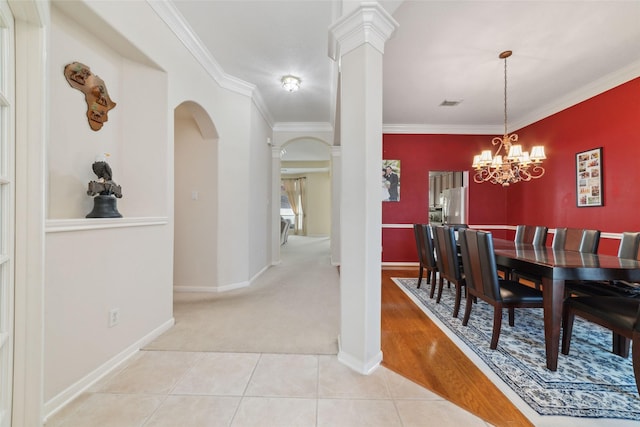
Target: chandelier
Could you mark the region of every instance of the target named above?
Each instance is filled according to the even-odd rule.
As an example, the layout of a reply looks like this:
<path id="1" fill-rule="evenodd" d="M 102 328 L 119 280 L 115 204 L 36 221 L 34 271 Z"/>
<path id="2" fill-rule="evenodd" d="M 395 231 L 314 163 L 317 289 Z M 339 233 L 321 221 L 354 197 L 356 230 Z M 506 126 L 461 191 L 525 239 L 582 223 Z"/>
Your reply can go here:
<path id="1" fill-rule="evenodd" d="M 507 134 L 507 58 L 512 55 L 512 51 L 500 52 L 499 58 L 504 59 L 504 136 L 492 138 L 492 146 L 498 146 L 494 156 L 491 150 L 483 150 L 480 155 L 475 155 L 472 166 L 475 170 L 474 180 L 476 183 L 489 182 L 505 186 L 522 181 L 528 181 L 542 177 L 546 171 L 541 165 L 545 157 L 544 146 L 532 146 L 531 153 L 524 151 L 518 142 L 518 134 Z"/>

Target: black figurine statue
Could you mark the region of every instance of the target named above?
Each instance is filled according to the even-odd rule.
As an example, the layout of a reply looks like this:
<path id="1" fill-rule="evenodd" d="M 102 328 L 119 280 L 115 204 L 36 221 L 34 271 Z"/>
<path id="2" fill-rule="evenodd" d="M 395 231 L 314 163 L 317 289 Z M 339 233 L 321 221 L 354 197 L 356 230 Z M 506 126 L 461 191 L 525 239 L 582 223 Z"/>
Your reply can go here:
<path id="1" fill-rule="evenodd" d="M 112 170 L 105 158 L 109 156 L 108 152 L 97 156 L 91 167 L 99 180 L 89 182 L 87 193 L 90 196 L 94 196 L 94 209 L 85 217 L 90 218 L 118 218 L 123 216 L 118 211 L 116 205 L 116 198 L 122 198 L 121 187 L 112 180 Z"/>

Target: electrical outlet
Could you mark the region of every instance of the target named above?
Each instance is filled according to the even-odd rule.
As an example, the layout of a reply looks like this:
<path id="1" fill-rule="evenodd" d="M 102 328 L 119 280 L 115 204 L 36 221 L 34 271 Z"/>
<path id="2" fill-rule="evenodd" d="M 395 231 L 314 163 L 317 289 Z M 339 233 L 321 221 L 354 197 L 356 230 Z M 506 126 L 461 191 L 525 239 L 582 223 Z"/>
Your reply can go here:
<path id="1" fill-rule="evenodd" d="M 117 325 L 118 324 L 120 319 L 120 315 L 119 308 L 111 308 L 113 309 L 109 310 L 108 317 L 108 325 L 109 327 L 113 327 Z"/>

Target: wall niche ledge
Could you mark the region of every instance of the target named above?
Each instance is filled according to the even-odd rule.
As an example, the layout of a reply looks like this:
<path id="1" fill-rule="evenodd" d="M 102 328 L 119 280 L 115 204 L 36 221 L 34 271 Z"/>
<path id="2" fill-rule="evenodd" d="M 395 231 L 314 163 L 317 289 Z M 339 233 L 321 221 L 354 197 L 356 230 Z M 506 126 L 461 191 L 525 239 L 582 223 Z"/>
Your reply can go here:
<path id="1" fill-rule="evenodd" d="M 168 224 L 168 217 L 134 217 L 132 218 L 117 218 L 63 219 L 47 220 L 45 224 L 45 233 L 65 232 L 120 228 L 133 227 L 159 226 Z"/>

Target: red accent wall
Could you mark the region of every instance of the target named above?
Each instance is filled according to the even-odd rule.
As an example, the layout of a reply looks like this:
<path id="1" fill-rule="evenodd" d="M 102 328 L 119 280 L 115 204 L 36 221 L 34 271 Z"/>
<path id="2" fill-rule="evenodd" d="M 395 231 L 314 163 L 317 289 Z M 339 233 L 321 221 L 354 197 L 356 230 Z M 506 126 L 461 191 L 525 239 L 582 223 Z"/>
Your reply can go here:
<path id="1" fill-rule="evenodd" d="M 497 185 L 469 183 L 469 224 L 506 225 L 527 224 L 546 225 L 550 228 L 567 226 L 599 229 L 603 232 L 639 231 L 640 224 L 640 78 L 637 78 L 517 131 L 520 141 L 527 147 L 543 143 L 548 158 L 545 162 L 546 175 L 538 180 L 503 188 Z M 387 134 L 383 137 L 383 159 L 401 159 L 401 197 L 398 203 L 382 203 L 382 224 L 409 224 L 428 221 L 428 175 L 430 170 L 469 170 L 472 157 L 490 144 L 491 137 L 486 135 L 417 135 Z M 578 208 L 576 204 L 575 153 L 603 146 L 603 170 L 604 206 Z M 412 229 L 383 228 L 383 262 L 417 262 L 417 256 Z M 618 240 L 602 239 L 599 252 L 617 254 Z M 513 234 L 494 232 L 495 237 L 511 237 Z"/>

